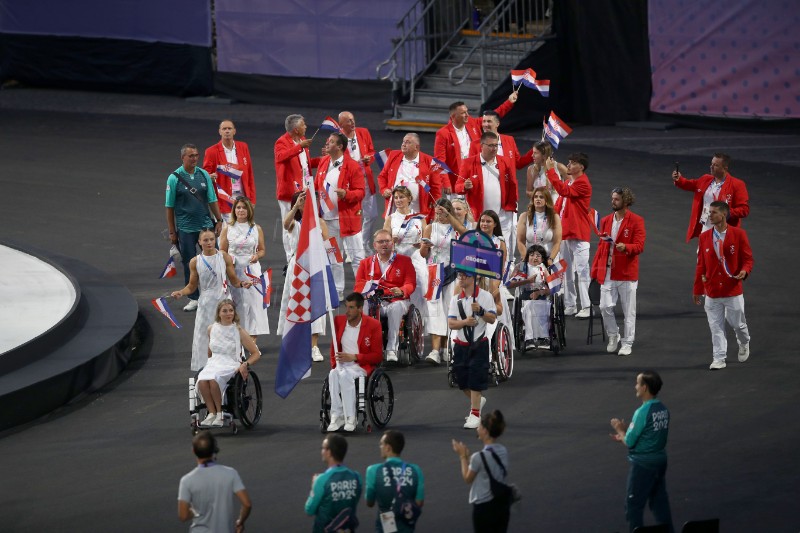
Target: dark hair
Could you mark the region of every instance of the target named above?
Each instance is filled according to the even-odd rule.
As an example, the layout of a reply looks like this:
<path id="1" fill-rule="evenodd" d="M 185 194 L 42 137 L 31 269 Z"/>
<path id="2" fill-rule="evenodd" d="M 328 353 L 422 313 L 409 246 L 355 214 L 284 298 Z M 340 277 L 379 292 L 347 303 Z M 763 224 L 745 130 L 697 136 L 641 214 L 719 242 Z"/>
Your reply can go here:
<path id="1" fill-rule="evenodd" d="M 482 114 L 483 117 L 488 116 L 493 117 L 499 124 L 500 120 L 500 116 L 496 111 L 492 110 L 485 110 Z"/>
<path id="2" fill-rule="evenodd" d="M 493 236 L 502 236 L 502 230 L 498 214 L 492 210 L 486 210 L 479 215 L 478 222 L 478 229 L 480 226 L 480 220 L 483 216 L 487 216 L 493 219 L 495 226 L 493 232 Z"/>
<path id="3" fill-rule="evenodd" d="M 436 205 L 439 206 L 444 207 L 451 215 L 455 215 L 452 203 L 448 199 L 444 198 L 440 198 L 440 199 L 436 201 Z"/>
<path id="4" fill-rule="evenodd" d="M 545 201 L 545 217 L 551 226 L 554 224 L 555 214 L 553 203 L 552 196 L 546 187 L 536 187 L 533 191 L 527 212 L 528 212 L 528 217 L 527 224 L 532 226 L 535 213 L 534 197 L 538 191 L 543 194 Z"/>
<path id="5" fill-rule="evenodd" d="M 568 160 L 579 164 L 584 167 L 584 171 L 588 170 L 589 159 L 587 154 L 581 152 L 577 152 L 569 155 Z"/>
<path id="6" fill-rule="evenodd" d="M 542 155 L 546 159 L 552 156 L 552 147 L 550 143 L 546 141 L 537 141 L 533 147 L 537 149 Z"/>
<path id="7" fill-rule="evenodd" d="M 343 461 L 346 455 L 348 446 L 347 440 L 343 436 L 336 434 L 329 434 L 326 438 L 329 452 L 335 461 L 339 462 Z"/>
<path id="8" fill-rule="evenodd" d="M 652 370 L 646 370 L 640 373 L 641 379 L 643 383 L 647 388 L 650 394 L 657 396 L 662 387 L 663 383 L 662 380 L 657 372 Z"/>
<path id="9" fill-rule="evenodd" d="M 184 156 L 186 151 L 190 149 L 194 150 L 198 150 L 197 149 L 196 145 L 189 143 L 185 143 L 181 148 L 180 152 L 182 157 Z"/>
<path id="10" fill-rule="evenodd" d="M 331 135 L 337 139 L 337 143 L 343 151 L 347 148 L 348 140 L 346 136 L 342 133 L 338 132 L 331 133 Z"/>
<path id="11" fill-rule="evenodd" d="M 237 221 L 235 213 L 236 208 L 240 202 L 243 204 L 247 210 L 248 214 L 247 221 L 250 227 L 254 226 L 254 209 L 252 204 L 248 198 L 244 196 L 236 197 L 231 208 L 229 220 L 231 225 L 235 224 Z"/>
<path id="12" fill-rule="evenodd" d="M 534 252 L 538 252 L 542 258 L 543 262 L 547 260 L 548 254 L 546 250 L 542 245 L 534 244 L 527 249 L 523 262 L 525 264 L 527 264 L 530 257 Z"/>
<path id="13" fill-rule="evenodd" d="M 711 202 L 710 207 L 714 207 L 718 209 L 723 213 L 726 218 L 727 219 L 730 213 L 730 209 L 728 204 L 726 202 L 717 200 L 719 201 L 717 201 Z"/>
<path id="14" fill-rule="evenodd" d="M 497 133 L 490 131 L 486 131 L 481 135 L 480 139 L 481 143 L 489 139 L 495 140 L 499 140 L 499 136 Z"/>
<path id="15" fill-rule="evenodd" d="M 486 413 L 481 416 L 481 424 L 488 432 L 493 439 L 499 438 L 503 433 L 506 426 L 503 415 L 499 410 L 495 410 L 490 413 Z"/>
<path id="16" fill-rule="evenodd" d="M 635 200 L 635 196 L 632 190 L 628 187 L 619 187 L 612 189 L 612 194 L 616 193 L 620 196 L 624 206 L 628 207 L 634 204 Z"/>
<path id="17" fill-rule="evenodd" d="M 449 105 L 449 113 L 452 114 L 458 107 L 467 105 L 462 101 L 457 101 Z"/>
<path id="18" fill-rule="evenodd" d="M 408 187 L 404 185 L 396 185 L 392 191 L 392 196 L 398 192 L 409 199 L 409 201 L 413 200 L 413 195 Z"/>
<path id="19" fill-rule="evenodd" d="M 304 191 L 298 191 L 293 194 L 290 204 L 290 208 L 294 207 L 297 202 L 299 197 Z M 298 211 L 295 212 L 294 219 L 296 221 L 302 221 L 302 212 L 298 210 Z"/>
<path id="20" fill-rule="evenodd" d="M 365 301 L 364 297 L 361 293 L 357 292 L 352 292 L 345 297 L 345 302 L 355 302 L 357 308 L 363 308 L 364 302 Z"/>
<path id="21" fill-rule="evenodd" d="M 212 433 L 208 429 L 200 432 L 193 438 L 192 443 L 193 451 L 198 459 L 208 459 L 212 458 L 214 454 L 219 452 L 216 440 Z"/>
<path id="22" fill-rule="evenodd" d="M 713 154 L 713 158 L 717 158 L 721 160 L 725 168 L 729 168 L 731 162 L 731 158 L 728 154 L 720 152 L 718 152 Z"/>
<path id="23" fill-rule="evenodd" d="M 386 430 L 383 435 L 385 443 L 390 446 L 394 454 L 400 455 L 404 448 L 405 442 L 404 435 L 400 432 L 396 430 Z"/>

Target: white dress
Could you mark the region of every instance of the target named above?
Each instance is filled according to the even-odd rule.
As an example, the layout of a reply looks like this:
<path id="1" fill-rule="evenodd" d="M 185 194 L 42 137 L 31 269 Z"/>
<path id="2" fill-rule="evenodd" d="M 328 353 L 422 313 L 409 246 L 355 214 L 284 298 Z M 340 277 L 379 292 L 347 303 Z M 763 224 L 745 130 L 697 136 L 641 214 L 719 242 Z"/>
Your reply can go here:
<path id="1" fill-rule="evenodd" d="M 211 331 L 207 334 L 212 355 L 207 361 L 204 367 L 198 376 L 198 381 L 205 380 L 213 380 L 217 382 L 224 398 L 225 389 L 228 382 L 236 373 L 242 362 L 241 355 L 242 350 L 240 334 L 237 323 L 226 326 L 214 321 L 211 327 Z"/>
<path id="2" fill-rule="evenodd" d="M 526 221 L 526 248 L 536 244 L 543 246 L 548 253 L 551 251 L 553 244 L 553 230 L 551 226 L 551 221 L 546 218 L 546 213 L 540 213 L 534 212 L 534 218 L 528 217 Z M 523 251 L 522 256 L 526 254 Z"/>
<path id="3" fill-rule="evenodd" d="M 292 229 L 288 234 L 286 241 L 290 247 L 292 254 L 290 257 L 284 282 L 284 286 L 281 301 L 278 326 L 277 325 L 276 335 L 283 336 L 286 320 L 286 313 L 288 305 L 289 294 L 295 262 L 295 254 L 299 241 L 299 237 L 300 221 L 295 221 Z M 323 315 L 312 323 L 311 334 L 325 334 L 326 317 Z"/>
<path id="4" fill-rule="evenodd" d="M 549 319 L 551 302 L 547 299 L 530 300 L 529 298 L 522 303 L 522 312 L 525 329 L 525 341 L 537 338 L 545 338 L 549 337 Z M 527 287 L 531 290 L 540 290 L 547 286 L 546 280 L 548 273 L 547 269 L 542 263 L 535 267 L 528 266 L 528 279 L 534 278 L 534 282 Z"/>
<path id="5" fill-rule="evenodd" d="M 512 349 L 515 349 L 515 340 L 513 318 L 510 305 L 509 304 L 509 300 L 513 301 L 513 297 L 506 287 L 506 286 L 500 283 L 500 298 L 502 305 L 502 314 L 499 316 L 497 321 L 507 326 L 509 333 L 509 339 Z M 493 242 L 496 248 L 500 249 L 500 242 L 505 242 L 502 236 L 492 236 Z M 508 257 L 508 253 L 506 251 L 506 257 Z"/>
<path id="6" fill-rule="evenodd" d="M 412 243 L 418 243 L 422 237 L 422 220 L 418 219 L 414 219 L 407 224 L 405 228 L 401 228 L 407 214 L 402 214 L 396 211 L 390 215 L 392 237 L 401 239 L 395 246 L 397 253 L 411 257 L 416 249 Z"/>
<path id="7" fill-rule="evenodd" d="M 215 321 L 216 308 L 220 301 L 226 297 L 226 268 L 222 253 L 217 250 L 213 256 L 206 256 L 201 253 L 196 258 L 196 268 L 199 280 L 198 285 L 200 294 L 196 314 L 192 350 L 191 370 L 196 371 L 202 369 L 208 358 L 208 348 L 209 340 L 207 328 Z"/>
<path id="8" fill-rule="evenodd" d="M 534 178 L 533 189 L 544 187 L 550 190 L 552 201 L 554 205 L 557 199 L 558 199 L 559 195 L 551 186 L 546 176 L 546 169 L 543 165 L 540 169 L 539 175 Z"/>
<path id="9" fill-rule="evenodd" d="M 247 223 L 237 223 L 227 226 L 228 251 L 234 260 L 237 277 L 243 281 L 247 280 L 254 281 L 246 275 L 245 270 L 249 268 L 250 274 L 257 277 L 263 273 L 259 262 L 249 263 L 250 258 L 256 254 L 258 243 L 258 230 L 255 225 L 251 226 Z M 263 296 L 253 287 L 246 289 L 231 287 L 232 298 L 236 305 L 236 309 L 243 329 L 254 336 L 270 333 L 267 309 L 263 309 Z"/>
<path id="10" fill-rule="evenodd" d="M 426 323 L 425 334 L 433 334 L 446 337 L 448 331 L 447 314 L 453 295 L 454 283 L 450 282 L 443 287 L 441 295 L 439 299 L 427 302 L 428 316 Z M 430 240 L 434 243 L 428 258 L 428 264 L 444 263 L 446 271 L 450 272 L 450 242 L 458 235 L 450 224 L 445 224 L 435 221 L 431 225 L 431 231 Z"/>

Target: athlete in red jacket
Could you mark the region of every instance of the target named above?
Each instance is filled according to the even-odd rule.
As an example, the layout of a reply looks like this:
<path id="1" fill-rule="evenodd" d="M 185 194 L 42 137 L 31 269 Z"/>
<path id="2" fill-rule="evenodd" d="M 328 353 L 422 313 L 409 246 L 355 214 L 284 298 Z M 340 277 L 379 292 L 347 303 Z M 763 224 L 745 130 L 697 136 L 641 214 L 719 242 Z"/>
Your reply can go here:
<path id="1" fill-rule="evenodd" d="M 207 171 L 218 187 L 222 188 L 225 192 L 233 198 L 244 196 L 248 198 L 252 204 L 256 206 L 256 190 L 252 165 L 252 161 L 247 143 L 233 140 L 236 133 L 235 124 L 230 120 L 225 120 L 220 123 L 219 130 L 221 141 L 205 150 L 203 164 L 203 168 Z M 220 212 L 224 215 L 231 213 L 231 205 L 224 201 L 219 201 Z M 241 172 L 241 178 L 230 178 Z M 219 166 L 223 167 L 222 171 L 218 172 Z"/>
<path id="2" fill-rule="evenodd" d="M 420 139 L 416 133 L 409 133 L 404 136 L 400 150 L 392 150 L 383 168 L 378 177 L 378 186 L 385 203 L 381 206 L 387 209 L 392 199 L 392 191 L 395 186 L 402 185 L 407 187 L 412 195 L 411 208 L 412 212 L 423 214 L 429 223 L 434 217 L 434 203 L 441 197 L 441 181 L 448 178 L 442 177 L 439 171 L 432 170 L 432 159 L 430 155 L 420 152 Z M 430 192 L 426 192 L 425 186 L 430 187 Z"/>
<path id="3" fill-rule="evenodd" d="M 374 157 L 375 151 L 371 135 L 367 128 L 357 127 L 353 113 L 346 111 L 341 111 L 338 116 L 338 121 L 343 133 L 348 138 L 348 151 L 350 156 L 361 168 L 364 174 L 365 184 L 365 194 L 361 204 L 362 230 L 362 242 L 365 252 L 370 248 L 372 240 L 372 220 L 378 216 L 378 211 L 381 207 L 375 196 L 377 189 L 374 175 L 371 166 Z"/>

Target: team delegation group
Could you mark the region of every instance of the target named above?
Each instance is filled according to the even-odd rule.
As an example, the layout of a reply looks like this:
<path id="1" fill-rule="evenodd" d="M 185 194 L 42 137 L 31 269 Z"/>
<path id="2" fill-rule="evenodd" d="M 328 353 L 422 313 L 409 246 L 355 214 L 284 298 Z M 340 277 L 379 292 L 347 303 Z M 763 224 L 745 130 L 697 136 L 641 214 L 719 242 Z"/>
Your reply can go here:
<path id="1" fill-rule="evenodd" d="M 313 179 L 322 233 L 347 259 L 332 259 L 333 282 L 346 311 L 333 322 L 339 351 L 330 353 L 331 431 L 355 429 L 354 376 L 367 375 L 383 361 L 397 361 L 399 325 L 412 304 L 421 312 L 432 349 L 425 360 L 436 365 L 451 356 L 455 381 L 471 403 L 464 428 L 480 428 L 489 363 L 486 327 L 496 321 L 525 329 L 525 349 L 548 342 L 549 268 L 563 259 L 566 265 L 563 281 L 565 314 L 587 319 L 590 313 L 589 286 L 592 279 L 600 285 L 600 308 L 609 343 L 606 350 L 629 356 L 634 345 L 639 255 L 645 250 L 644 218 L 630 210 L 636 197 L 629 186 L 611 190 L 611 213 L 596 223 L 591 213 L 592 186 L 588 177 L 589 159 L 585 153 L 569 154 L 566 165 L 556 162 L 549 142 L 537 142 L 527 153 L 521 154 L 513 137 L 498 133 L 501 118 L 513 108 L 517 95 L 513 92 L 503 104 L 475 119 L 462 101 L 450 105 L 450 122 L 436 133 L 433 156 L 422 152 L 418 134 L 406 133 L 398 150 L 390 150 L 378 175 L 373 174 L 376 152 L 369 130 L 357 126 L 352 112 L 338 114 L 340 130 L 327 136 L 321 157 L 312 157 L 304 117 L 296 113 L 285 118 L 285 133 L 273 145 L 277 199 L 281 211 L 286 270 L 277 334 L 283 334 L 303 210 L 310 205 L 307 184 Z M 198 148 L 188 143 L 181 148 L 181 165 L 167 179 L 165 207 L 171 243 L 180 251 L 186 286 L 171 296 L 190 298 L 183 310 L 196 312 L 191 369 L 201 370 L 197 387 L 207 400 L 209 414 L 202 426 L 222 426 L 221 391 L 237 371 L 246 377 L 249 368 L 260 356 L 256 337 L 270 333 L 260 281 L 265 250 L 264 231 L 253 219 L 257 194 L 249 145 L 236 139 L 234 122 L 225 119 L 219 126 L 220 142 L 206 149 L 201 165 Z M 709 174 L 688 180 L 676 169 L 672 176 L 675 187 L 694 193 L 686 242 L 699 236 L 698 255 L 693 293 L 695 304 L 704 304 L 711 332 L 713 350 L 712 371 L 726 367 L 726 320 L 735 332 L 740 363 L 749 357 L 749 333 L 745 319 L 742 283 L 754 264 L 747 236 L 739 223 L 750 213 L 745 183 L 729 174 L 730 157 L 723 153 L 713 154 Z M 450 271 L 450 242 L 471 229 L 481 229 L 504 255 L 503 266 L 521 258 L 507 277 L 509 284 Z M 364 293 L 377 287 L 385 292 L 380 313 L 387 318 L 385 351 L 380 323 L 364 313 Z M 523 324 L 513 324 L 509 303 L 514 286 L 521 286 Z M 429 295 L 429 265 L 446 265 L 438 297 Z M 326 329 L 324 316 L 312 324 L 312 358 L 324 361 L 316 340 Z M 345 263 L 351 263 L 356 284 L 345 300 Z M 526 168 L 526 199 L 519 201 L 517 173 Z M 613 311 L 619 300 L 624 316 L 624 330 L 620 330 Z M 590 240 L 594 232 L 600 242 L 590 265 Z M 243 363 L 238 355 L 242 346 L 251 354 Z M 453 354 L 447 352 L 447 338 L 453 336 Z M 382 229 L 372 231 L 381 218 Z"/>

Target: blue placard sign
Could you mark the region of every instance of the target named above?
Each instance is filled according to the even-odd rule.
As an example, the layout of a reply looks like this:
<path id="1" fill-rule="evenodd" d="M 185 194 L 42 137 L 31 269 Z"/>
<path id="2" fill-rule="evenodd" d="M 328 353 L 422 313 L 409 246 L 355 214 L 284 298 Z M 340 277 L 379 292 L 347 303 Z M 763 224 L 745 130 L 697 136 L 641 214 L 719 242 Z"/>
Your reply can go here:
<path id="1" fill-rule="evenodd" d="M 470 243 L 453 240 L 451 243 L 450 255 L 451 259 L 451 267 L 457 271 L 461 271 L 469 273 L 473 275 L 478 275 L 501 280 L 503 270 L 502 251 L 495 248 L 489 248 Z"/>

